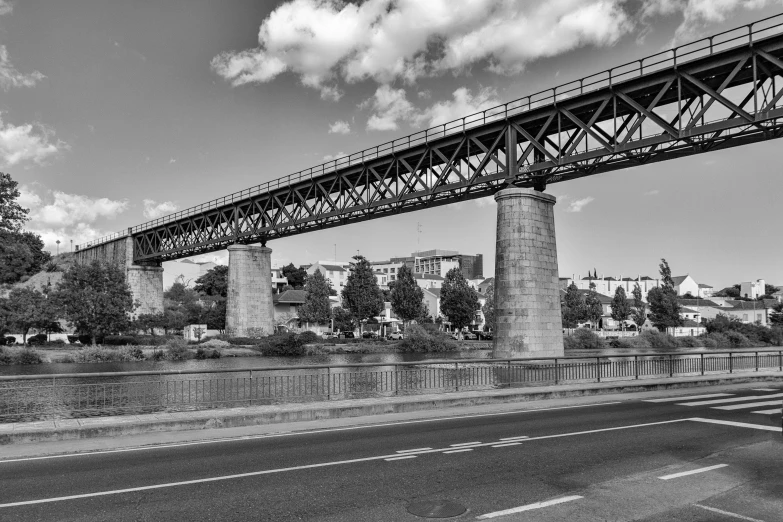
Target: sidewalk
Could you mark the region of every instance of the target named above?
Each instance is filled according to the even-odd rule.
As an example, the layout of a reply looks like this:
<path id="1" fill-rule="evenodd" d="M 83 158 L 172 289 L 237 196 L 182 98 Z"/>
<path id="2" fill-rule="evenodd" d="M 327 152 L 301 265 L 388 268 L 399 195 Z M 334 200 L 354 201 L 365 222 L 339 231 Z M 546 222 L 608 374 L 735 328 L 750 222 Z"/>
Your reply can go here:
<path id="1" fill-rule="evenodd" d="M 303 403 L 166 413 L 0 424 L 0 445 L 111 437 L 191 430 L 206 430 L 332 419 L 343 419 L 387 414 L 419 412 L 451 408 L 514 403 L 561 398 L 651 391 L 705 386 L 762 382 L 783 382 L 783 375 L 779 372 L 748 373 L 634 380 L 474 391 L 394 397 Z"/>

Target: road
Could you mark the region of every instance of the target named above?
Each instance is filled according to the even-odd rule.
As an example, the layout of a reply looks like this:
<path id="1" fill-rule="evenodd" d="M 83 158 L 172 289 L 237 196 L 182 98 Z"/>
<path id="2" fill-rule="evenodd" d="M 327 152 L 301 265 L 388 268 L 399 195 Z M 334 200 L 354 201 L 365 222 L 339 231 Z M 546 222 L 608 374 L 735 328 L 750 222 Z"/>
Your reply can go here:
<path id="1" fill-rule="evenodd" d="M 783 438 L 780 431 L 783 384 L 754 385 L 741 389 L 701 388 L 640 394 L 647 399 L 624 400 L 622 395 L 610 395 L 588 404 L 561 404 L 551 409 L 542 401 L 539 409 L 465 415 L 438 419 L 420 419 L 229 440 L 181 443 L 112 451 L 0 460 L 0 521 L 76 520 L 249 520 L 400 521 L 424 519 L 409 512 L 434 515 L 463 512 L 453 520 L 618 521 L 783 521 Z"/>

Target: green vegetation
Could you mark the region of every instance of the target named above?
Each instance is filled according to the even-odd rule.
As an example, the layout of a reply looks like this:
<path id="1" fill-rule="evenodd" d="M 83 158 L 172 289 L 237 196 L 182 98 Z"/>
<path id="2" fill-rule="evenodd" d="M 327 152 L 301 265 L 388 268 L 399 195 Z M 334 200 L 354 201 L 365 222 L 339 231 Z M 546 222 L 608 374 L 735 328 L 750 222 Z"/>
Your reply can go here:
<path id="1" fill-rule="evenodd" d="M 305 284 L 305 290 L 306 294 L 304 304 L 298 308 L 298 314 L 301 322 L 320 324 L 328 323 L 332 315 L 329 298 L 331 286 L 329 280 L 328 281 L 318 269 L 311 275 L 307 276 Z"/>
<path id="2" fill-rule="evenodd" d="M 459 330 L 471 324 L 479 307 L 478 297 L 476 293 L 468 284 L 459 268 L 453 268 L 446 273 L 445 279 L 441 289 L 441 302 L 440 306 L 442 314 L 447 317 L 452 327 Z"/>
<path id="3" fill-rule="evenodd" d="M 451 339 L 449 335 L 443 332 L 433 331 L 431 332 L 419 325 L 414 324 L 408 327 L 405 338 L 399 344 L 399 348 L 402 353 L 416 353 L 439 352 L 455 351 L 459 349 L 459 345 Z"/>
<path id="4" fill-rule="evenodd" d="M 395 315 L 403 321 L 403 328 L 407 329 L 408 324 L 412 321 L 424 316 L 426 312 L 423 300 L 423 292 L 414 279 L 411 271 L 409 267 L 403 265 L 398 271 L 397 276 L 397 280 L 390 283 L 390 298 L 391 308 Z"/>
<path id="5" fill-rule="evenodd" d="M 342 292 L 342 299 L 353 317 L 360 325 L 365 321 L 380 314 L 383 309 L 383 296 L 378 286 L 372 267 L 367 259 L 360 255 L 353 257 L 354 261 L 350 264 L 350 271 Z"/>

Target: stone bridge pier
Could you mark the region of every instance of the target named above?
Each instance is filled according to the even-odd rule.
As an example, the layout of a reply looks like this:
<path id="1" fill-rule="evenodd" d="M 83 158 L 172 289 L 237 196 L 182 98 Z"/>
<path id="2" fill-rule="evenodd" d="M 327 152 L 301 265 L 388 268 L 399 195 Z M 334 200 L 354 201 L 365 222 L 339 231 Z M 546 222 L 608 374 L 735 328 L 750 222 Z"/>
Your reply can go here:
<path id="1" fill-rule="evenodd" d="M 128 236 L 111 241 L 75 251 L 75 259 L 77 263 L 86 264 L 96 260 L 117 264 L 125 269 L 126 279 L 131 291 L 134 300 L 138 305 L 133 312 L 134 317 L 143 314 L 163 313 L 163 269 L 160 262 L 144 262 L 144 264 L 133 264 L 133 239 Z"/>
<path id="2" fill-rule="evenodd" d="M 264 245 L 236 245 L 228 246 L 229 258 L 226 327 L 226 334 L 237 337 L 257 337 L 274 333 L 274 310 L 272 298 L 271 263 L 272 250 Z"/>
<path id="3" fill-rule="evenodd" d="M 528 357 L 562 357 L 564 353 L 559 287 L 554 214 L 555 197 L 533 189 L 512 187 L 503 189 L 496 193 L 497 215 L 495 286 L 495 322 L 493 356 L 499 358 Z"/>

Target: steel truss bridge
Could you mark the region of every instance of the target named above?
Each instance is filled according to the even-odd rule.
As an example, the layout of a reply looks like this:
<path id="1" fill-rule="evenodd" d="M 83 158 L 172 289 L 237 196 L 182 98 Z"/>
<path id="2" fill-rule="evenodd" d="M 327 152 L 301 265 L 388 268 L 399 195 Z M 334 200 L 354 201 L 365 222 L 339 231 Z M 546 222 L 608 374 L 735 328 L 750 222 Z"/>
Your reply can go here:
<path id="1" fill-rule="evenodd" d="M 232 244 L 263 243 L 272 239 L 488 196 L 507 185 L 544 189 L 547 184 L 783 137 L 783 14 L 639 60 L 315 167 L 152 221 L 78 248 L 84 249 L 128 235 L 133 237 L 134 263 L 160 262 L 223 249 Z"/>

